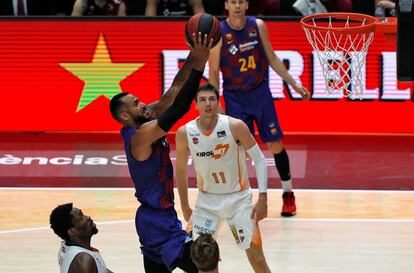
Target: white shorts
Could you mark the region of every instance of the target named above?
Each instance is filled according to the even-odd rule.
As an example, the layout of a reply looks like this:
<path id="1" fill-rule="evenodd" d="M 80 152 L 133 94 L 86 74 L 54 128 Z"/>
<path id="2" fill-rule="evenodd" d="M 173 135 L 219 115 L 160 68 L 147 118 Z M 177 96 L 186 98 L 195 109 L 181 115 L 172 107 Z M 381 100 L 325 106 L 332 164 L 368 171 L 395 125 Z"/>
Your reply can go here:
<path id="1" fill-rule="evenodd" d="M 193 239 L 195 240 L 199 235 L 199 233 L 207 233 L 215 235 L 223 220 L 226 220 L 230 228 L 236 242 L 239 248 L 244 249 L 250 248 L 250 244 L 255 233 L 257 233 L 260 239 L 260 233 L 254 231 L 258 227 L 251 218 L 252 209 L 253 209 L 252 191 L 250 188 L 243 191 L 227 194 L 217 194 L 213 193 L 199 192 L 197 197 L 195 209 L 192 214 L 193 226 Z"/>

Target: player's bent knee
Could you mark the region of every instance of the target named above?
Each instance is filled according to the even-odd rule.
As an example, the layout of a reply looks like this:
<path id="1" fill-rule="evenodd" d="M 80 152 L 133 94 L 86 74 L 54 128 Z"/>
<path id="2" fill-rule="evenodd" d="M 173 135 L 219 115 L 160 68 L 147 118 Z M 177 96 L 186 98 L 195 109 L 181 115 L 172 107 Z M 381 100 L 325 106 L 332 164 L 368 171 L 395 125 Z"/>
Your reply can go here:
<path id="1" fill-rule="evenodd" d="M 279 141 L 275 141 L 273 142 L 267 142 L 268 147 L 272 152 L 272 153 L 276 154 L 281 152 L 282 151 L 284 147 L 282 143 Z"/>
<path id="2" fill-rule="evenodd" d="M 260 235 L 258 236 L 253 236 L 252 238 L 250 247 L 255 246 L 253 247 L 261 248 L 262 246 L 262 241 Z"/>

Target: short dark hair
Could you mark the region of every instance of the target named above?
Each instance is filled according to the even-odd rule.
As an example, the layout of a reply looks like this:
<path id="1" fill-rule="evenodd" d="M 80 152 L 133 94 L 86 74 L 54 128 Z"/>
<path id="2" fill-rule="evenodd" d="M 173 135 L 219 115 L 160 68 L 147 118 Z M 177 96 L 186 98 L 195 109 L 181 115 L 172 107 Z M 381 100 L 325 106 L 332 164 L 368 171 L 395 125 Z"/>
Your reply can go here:
<path id="1" fill-rule="evenodd" d="M 69 241 L 70 239 L 67 231 L 72 227 L 74 226 L 73 221 L 72 223 L 73 217 L 72 213 L 71 212 L 73 208 L 73 203 L 68 203 L 57 206 L 52 212 L 51 212 L 49 221 L 50 221 L 51 228 L 53 229 L 54 233 L 64 240 Z"/>
<path id="2" fill-rule="evenodd" d="M 191 244 L 191 257 L 193 261 L 199 270 L 204 271 L 211 271 L 217 268 L 218 263 L 220 258 L 219 248 L 217 243 L 215 239 L 213 238 L 211 234 L 203 233 Z"/>
<path id="3" fill-rule="evenodd" d="M 205 91 L 213 91 L 215 94 L 218 101 L 219 97 L 219 92 L 217 88 L 213 85 L 209 83 L 204 83 L 206 84 L 201 85 L 197 91 L 196 94 L 195 99 L 197 103 L 197 97 L 200 92 Z"/>
<path id="4" fill-rule="evenodd" d="M 110 101 L 110 111 L 113 118 L 119 122 L 123 123 L 120 117 L 121 109 L 124 104 L 121 100 L 121 98 L 130 94 L 127 92 L 123 92 L 114 96 Z"/>

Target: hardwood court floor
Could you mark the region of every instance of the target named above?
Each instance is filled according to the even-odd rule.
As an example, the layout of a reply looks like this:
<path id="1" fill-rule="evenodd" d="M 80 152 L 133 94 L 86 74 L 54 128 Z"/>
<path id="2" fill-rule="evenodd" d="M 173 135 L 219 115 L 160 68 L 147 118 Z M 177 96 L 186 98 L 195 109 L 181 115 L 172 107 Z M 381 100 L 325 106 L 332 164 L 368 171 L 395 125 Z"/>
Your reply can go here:
<path id="1" fill-rule="evenodd" d="M 414 272 L 414 191 L 330 191 L 308 190 L 296 191 L 298 207 L 298 216 L 288 219 L 278 217 L 281 204 L 280 190 L 269 191 L 269 218 L 260 223 L 266 257 L 272 272 L 332 272 L 339 273 L 346 272 L 405 273 Z M 93 218 L 100 231 L 93 239 L 93 245 L 99 248 L 109 268 L 117 273 L 143 272 L 142 260 L 133 221 L 137 204 L 131 189 L 34 189 L 26 188 L 16 189 L 0 188 L 0 272 L 38 273 L 59 272 L 56 255 L 60 242 L 47 225 L 50 211 L 59 203 L 72 202 Z M 229 230 L 224 224 L 218 235 L 218 239 L 222 254 L 219 272 L 252 272 L 244 253 L 236 248 Z M 190 202 L 194 201 L 197 191 L 190 191 Z M 178 193 L 176 203 L 179 204 Z"/>

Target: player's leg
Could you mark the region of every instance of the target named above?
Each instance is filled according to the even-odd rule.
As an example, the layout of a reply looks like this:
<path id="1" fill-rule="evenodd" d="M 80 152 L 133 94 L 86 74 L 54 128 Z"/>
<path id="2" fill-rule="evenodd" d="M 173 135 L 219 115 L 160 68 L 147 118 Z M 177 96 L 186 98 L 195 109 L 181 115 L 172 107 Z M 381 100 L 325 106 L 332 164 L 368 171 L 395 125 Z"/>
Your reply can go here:
<path id="1" fill-rule="evenodd" d="M 136 217 L 136 229 L 140 239 L 142 252 L 144 255 L 144 262 L 145 272 L 149 273 L 156 272 L 170 272 L 170 269 L 176 268 L 175 262 L 182 257 L 182 254 L 185 248 L 185 243 L 191 240 L 185 231 L 182 230 L 182 225 L 178 218 L 175 210 L 173 207 L 161 210 L 144 206 L 140 206 L 137 210 Z"/>
<path id="2" fill-rule="evenodd" d="M 275 141 L 271 142 L 266 142 L 274 157 L 276 167 L 280 177 L 283 190 L 283 205 L 281 215 L 287 217 L 296 215 L 296 207 L 295 198 L 294 194 L 292 190 L 292 181 L 290 171 L 290 164 L 288 155 L 283 145 L 280 141 Z"/>
<path id="3" fill-rule="evenodd" d="M 246 249 L 246 253 L 249 261 L 253 268 L 255 272 L 267 272 L 265 273 L 271 272 L 268 266 L 263 252 L 262 245 L 261 237 L 259 227 L 256 223 L 254 223 L 253 228 L 253 236 L 251 241 L 250 248 Z"/>
<path id="4" fill-rule="evenodd" d="M 183 252 L 180 258 L 179 258 L 174 262 L 174 266 L 175 266 L 181 269 L 185 272 L 190 273 L 196 273 L 199 271 L 198 270 L 191 257 L 191 253 L 190 249 L 193 241 L 190 241 L 185 244 Z"/>
<path id="5" fill-rule="evenodd" d="M 290 164 L 288 155 L 281 141 L 284 135 L 280 126 L 270 91 L 267 85 L 261 85 L 260 90 L 262 94 L 263 101 L 260 108 L 256 110 L 257 115 L 256 117 L 258 130 L 262 141 L 266 143 L 274 158 L 276 168 L 280 177 L 283 190 L 283 199 L 282 216 L 292 216 L 296 214 L 296 207 L 294 194 L 292 190 L 292 182 L 290 170 Z"/>
<path id="6" fill-rule="evenodd" d="M 164 264 L 160 264 L 153 261 L 148 258 L 144 255 L 143 256 L 144 264 L 144 268 L 146 273 L 170 273 L 170 270 Z"/>
<path id="7" fill-rule="evenodd" d="M 265 272 L 270 272 L 263 253 L 261 237 L 258 225 L 251 217 L 253 206 L 252 193 L 251 188 L 237 193 L 230 194 L 225 202 L 232 204 L 231 213 L 228 214 L 232 216 L 227 219 L 228 224 L 236 243 L 240 249 L 245 250 L 249 261 L 254 271 L 262 273 Z"/>
<path id="8" fill-rule="evenodd" d="M 220 211 L 222 208 L 222 195 L 203 192 L 199 192 L 197 196 L 196 204 L 192 214 L 192 230 L 193 240 L 197 239 L 201 233 L 207 233 L 215 236 L 221 222 L 221 218 L 219 216 Z"/>

